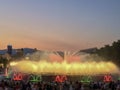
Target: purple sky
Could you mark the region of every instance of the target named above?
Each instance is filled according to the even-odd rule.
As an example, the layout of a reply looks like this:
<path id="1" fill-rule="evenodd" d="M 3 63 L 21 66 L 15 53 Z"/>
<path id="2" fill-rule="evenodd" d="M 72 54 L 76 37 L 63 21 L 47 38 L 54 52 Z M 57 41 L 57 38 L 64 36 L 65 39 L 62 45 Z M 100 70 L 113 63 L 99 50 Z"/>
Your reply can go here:
<path id="1" fill-rule="evenodd" d="M 26 47 L 37 48 L 43 50 L 77 50 L 94 47 L 100 47 L 105 45 L 106 44 L 110 44 L 114 41 L 120 39 L 120 0 L 4 0 L 0 1 L 0 49 L 6 48 L 7 44 L 12 44 L 14 48 L 19 48 Z"/>

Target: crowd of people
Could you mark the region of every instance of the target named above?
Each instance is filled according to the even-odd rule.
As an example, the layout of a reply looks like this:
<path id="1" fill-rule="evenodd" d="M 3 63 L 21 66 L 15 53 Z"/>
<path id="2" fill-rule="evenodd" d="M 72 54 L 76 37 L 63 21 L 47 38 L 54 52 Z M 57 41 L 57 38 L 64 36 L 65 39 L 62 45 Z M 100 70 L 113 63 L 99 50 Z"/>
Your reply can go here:
<path id="1" fill-rule="evenodd" d="M 42 82 L 44 81 L 40 82 L 36 82 L 22 81 L 17 81 L 5 80 L 1 80 L 0 83 L 0 90 L 120 90 L 120 81 L 118 80 L 119 81 L 104 82 L 97 82 L 83 83 L 76 81 L 77 82 L 67 81 L 61 83 L 55 82 Z"/>

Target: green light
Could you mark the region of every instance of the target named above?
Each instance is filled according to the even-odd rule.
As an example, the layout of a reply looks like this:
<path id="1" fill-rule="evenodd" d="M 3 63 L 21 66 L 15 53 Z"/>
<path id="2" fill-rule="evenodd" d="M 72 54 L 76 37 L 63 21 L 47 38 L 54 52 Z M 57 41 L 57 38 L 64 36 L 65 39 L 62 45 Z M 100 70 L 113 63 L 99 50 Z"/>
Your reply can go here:
<path id="1" fill-rule="evenodd" d="M 120 80 L 120 77 L 118 77 L 118 80 Z"/>
<path id="2" fill-rule="evenodd" d="M 5 77 L 6 79 L 10 79 L 12 77 L 10 77 L 12 73 L 12 72 L 13 71 L 10 70 L 6 71 Z"/>
<path id="3" fill-rule="evenodd" d="M 31 75 L 29 81 L 34 82 L 38 82 L 42 80 L 42 79 L 41 75 Z"/>
<path id="4" fill-rule="evenodd" d="M 80 82 L 87 83 L 91 83 L 89 82 L 93 81 L 91 76 L 83 76 L 80 81 Z"/>
<path id="5" fill-rule="evenodd" d="M 11 78 L 9 77 L 11 76 L 6 76 L 7 79 Z"/>

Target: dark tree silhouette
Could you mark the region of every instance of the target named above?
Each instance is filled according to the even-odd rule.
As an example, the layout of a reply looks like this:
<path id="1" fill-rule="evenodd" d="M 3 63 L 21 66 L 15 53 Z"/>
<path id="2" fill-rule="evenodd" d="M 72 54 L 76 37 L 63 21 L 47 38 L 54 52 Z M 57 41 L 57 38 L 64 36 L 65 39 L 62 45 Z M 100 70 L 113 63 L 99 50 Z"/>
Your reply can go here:
<path id="1" fill-rule="evenodd" d="M 106 60 L 111 61 L 117 64 L 118 65 L 120 65 L 120 40 L 119 40 L 115 42 L 114 41 L 110 47 L 110 45 L 106 45 L 103 47 L 99 49 L 97 49 L 96 54 L 101 57 L 105 58 Z"/>

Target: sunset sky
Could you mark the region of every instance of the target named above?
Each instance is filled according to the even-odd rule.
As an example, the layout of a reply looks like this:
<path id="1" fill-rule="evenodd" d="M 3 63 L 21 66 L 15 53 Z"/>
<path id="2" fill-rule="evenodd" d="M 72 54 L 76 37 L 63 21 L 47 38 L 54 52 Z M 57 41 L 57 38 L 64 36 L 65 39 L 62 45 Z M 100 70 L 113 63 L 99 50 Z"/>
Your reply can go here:
<path id="1" fill-rule="evenodd" d="M 23 47 L 36 48 L 42 50 L 77 50 L 94 47 L 100 47 L 105 45 L 106 44 L 110 44 L 114 41 L 120 39 L 120 0 L 1 0 L 0 3 L 0 49 L 6 48 L 7 44 L 12 44 L 14 48 L 25 48 Z"/>

